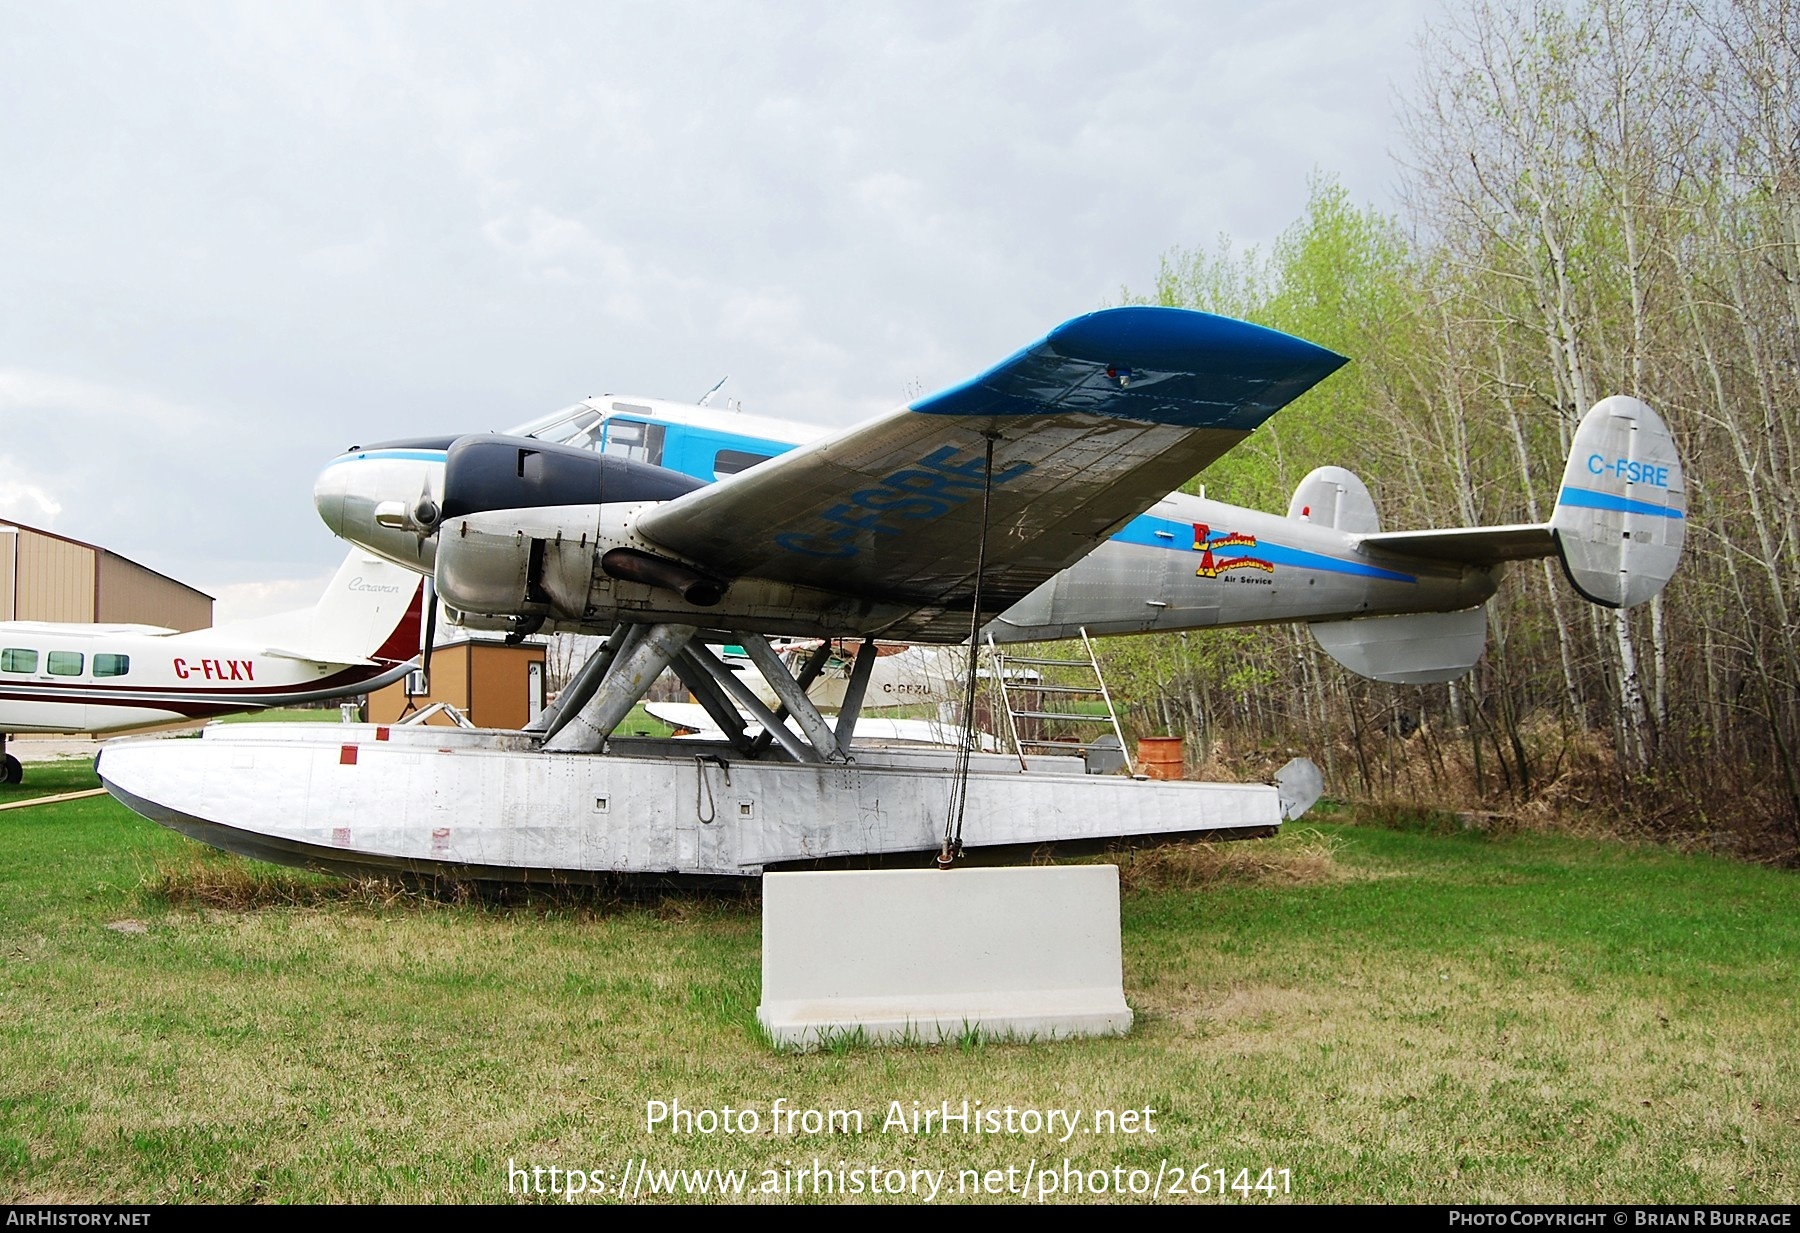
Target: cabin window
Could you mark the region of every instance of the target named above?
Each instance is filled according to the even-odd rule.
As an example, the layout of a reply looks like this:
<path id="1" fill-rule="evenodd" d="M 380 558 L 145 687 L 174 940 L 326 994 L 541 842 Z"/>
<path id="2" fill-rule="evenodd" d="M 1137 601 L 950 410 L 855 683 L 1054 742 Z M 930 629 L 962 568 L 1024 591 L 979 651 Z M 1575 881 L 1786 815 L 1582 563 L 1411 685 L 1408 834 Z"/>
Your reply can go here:
<path id="1" fill-rule="evenodd" d="M 37 670 L 38 652 L 32 649 L 14 648 L 6 648 L 0 651 L 0 671 L 20 673 L 31 673 Z"/>
<path id="2" fill-rule="evenodd" d="M 124 676 L 129 672 L 130 661 L 128 655 L 98 653 L 93 656 L 93 675 L 97 678 Z"/>
<path id="3" fill-rule="evenodd" d="M 47 669 L 50 675 L 69 676 L 78 676 L 82 674 L 84 663 L 84 655 L 78 652 L 60 651 L 50 651 L 47 657 Z"/>
<path id="4" fill-rule="evenodd" d="M 768 461 L 774 455 L 729 449 L 722 449 L 716 454 L 713 469 L 716 476 L 720 478 L 738 473 L 762 462 Z"/>

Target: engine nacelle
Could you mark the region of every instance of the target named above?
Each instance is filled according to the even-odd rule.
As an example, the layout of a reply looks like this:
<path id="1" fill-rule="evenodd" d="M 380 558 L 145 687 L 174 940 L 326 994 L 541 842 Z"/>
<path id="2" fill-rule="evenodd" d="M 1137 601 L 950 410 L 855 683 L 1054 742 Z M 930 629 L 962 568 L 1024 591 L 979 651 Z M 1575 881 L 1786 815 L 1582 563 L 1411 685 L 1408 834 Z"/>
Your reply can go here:
<path id="1" fill-rule="evenodd" d="M 437 531 L 436 586 L 444 602 L 471 623 L 486 618 L 541 618 L 547 628 L 604 632 L 617 620 L 660 621 L 815 636 L 821 633 L 876 632 L 911 612 L 912 608 L 760 579 L 719 580 L 694 563 L 679 560 L 632 531 L 638 513 L 655 504 L 642 502 L 494 510 L 444 517 Z"/>
<path id="2" fill-rule="evenodd" d="M 446 604 L 465 613 L 492 616 L 533 616 L 576 621 L 586 616 L 599 554 L 608 549 L 626 546 L 617 541 L 603 542 L 600 531 L 601 505 L 569 505 L 534 508 L 489 510 L 445 517 L 439 527 L 435 569 L 438 592 Z"/>

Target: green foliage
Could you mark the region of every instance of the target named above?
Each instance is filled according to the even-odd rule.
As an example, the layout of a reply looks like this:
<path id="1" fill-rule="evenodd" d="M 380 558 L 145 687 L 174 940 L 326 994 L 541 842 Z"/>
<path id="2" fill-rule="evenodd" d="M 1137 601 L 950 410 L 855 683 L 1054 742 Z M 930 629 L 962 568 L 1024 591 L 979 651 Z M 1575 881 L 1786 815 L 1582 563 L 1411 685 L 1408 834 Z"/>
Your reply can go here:
<path id="1" fill-rule="evenodd" d="M 1800 148 L 1791 103 L 1800 93 L 1800 9 L 1790 0 L 1694 6 L 1473 0 L 1436 20 L 1423 37 L 1420 88 L 1405 102 L 1409 134 L 1398 219 L 1356 205 L 1329 175 L 1316 176 L 1305 212 L 1267 249 L 1171 249 L 1155 278 L 1154 302 L 1226 313 L 1306 337 L 1354 358 L 1196 479 L 1214 499 L 1279 511 L 1303 473 L 1324 462 L 1347 466 L 1368 482 L 1385 527 L 1504 525 L 1548 520 L 1576 418 L 1608 393 L 1643 396 L 1673 427 L 1688 476 L 1687 558 L 1662 600 L 1615 621 L 1572 596 L 1553 569 L 1519 564 L 1490 605 L 1489 656 L 1465 682 L 1417 693 L 1348 679 L 1300 634 L 1198 635 L 1189 647 L 1164 639 L 1107 653 L 1135 717 L 1248 746 L 1277 742 L 1319 756 L 1336 786 L 1369 791 L 1402 760 L 1435 783 L 1452 742 L 1469 765 L 1456 804 L 1548 807 L 1572 745 L 1597 737 L 1615 769 L 1614 808 L 1634 823 L 1689 837 L 1731 828 L 1741 851 L 1800 861 L 1800 450 Z M 1398 712 L 1440 715 L 1431 738 L 1399 752 L 1381 734 Z"/>
<path id="2" fill-rule="evenodd" d="M 1356 821 L 1361 824 L 1381 827 L 1392 830 L 1439 836 L 1466 833 L 1469 829 L 1455 813 L 1426 806 L 1405 804 L 1377 803 L 1363 806 L 1356 810 Z"/>
<path id="3" fill-rule="evenodd" d="M 1233 316 L 1309 339 L 1355 359 L 1396 338 L 1406 323 L 1412 280 L 1410 253 L 1396 222 L 1374 211 L 1357 208 L 1334 178 L 1315 175 L 1306 211 L 1265 254 L 1253 248 L 1240 253 L 1224 238 L 1212 249 L 1173 250 L 1163 257 L 1153 302 Z M 1373 378 L 1354 362 L 1305 395 L 1214 466 L 1203 476 L 1209 496 L 1237 504 L 1273 510 L 1284 509 L 1291 490 L 1304 473 L 1324 459 L 1355 467 L 1365 448 L 1369 415 L 1384 398 Z"/>

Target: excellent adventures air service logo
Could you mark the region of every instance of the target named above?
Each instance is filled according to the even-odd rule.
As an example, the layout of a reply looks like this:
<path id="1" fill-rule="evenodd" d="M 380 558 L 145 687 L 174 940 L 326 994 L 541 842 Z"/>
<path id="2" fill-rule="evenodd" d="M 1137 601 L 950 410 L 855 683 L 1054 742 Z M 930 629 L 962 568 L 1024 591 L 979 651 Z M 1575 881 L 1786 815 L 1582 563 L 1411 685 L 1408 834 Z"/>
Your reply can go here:
<path id="1" fill-rule="evenodd" d="M 1257 537 L 1236 532 L 1215 532 L 1206 524 L 1194 523 L 1194 550 L 1202 554 L 1196 573 L 1196 577 L 1219 578 L 1232 570 L 1251 569 L 1272 575 L 1275 567 L 1272 562 L 1245 554 L 1257 548 Z"/>

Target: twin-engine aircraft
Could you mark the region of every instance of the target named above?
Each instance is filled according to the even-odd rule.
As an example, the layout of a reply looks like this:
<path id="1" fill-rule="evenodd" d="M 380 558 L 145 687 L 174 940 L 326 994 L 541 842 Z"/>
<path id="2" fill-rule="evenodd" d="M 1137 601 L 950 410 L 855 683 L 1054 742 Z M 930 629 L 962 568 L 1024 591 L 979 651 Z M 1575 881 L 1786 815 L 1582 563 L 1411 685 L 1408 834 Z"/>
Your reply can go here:
<path id="1" fill-rule="evenodd" d="M 419 656 L 422 581 L 417 574 L 357 550 L 351 552 L 316 605 L 309 609 L 188 632 L 145 625 L 0 621 L 0 735 L 0 784 L 21 782 L 21 763 L 4 749 L 5 735 L 21 733 L 102 733 L 362 694 L 400 679 Z"/>
<path id="2" fill-rule="evenodd" d="M 1201 833 L 1267 834 L 1317 799 L 1318 769 L 1297 760 L 1269 785 L 1146 782 L 1085 772 L 1080 759 L 890 748 L 855 738 L 880 639 L 928 644 L 995 643 L 1304 620 L 1339 663 L 1382 681 L 1441 682 L 1469 670 L 1486 644 L 1483 607 L 1511 560 L 1555 555 L 1582 596 L 1615 608 L 1647 601 L 1670 579 L 1683 548 L 1685 487 L 1671 436 L 1655 413 L 1636 398 L 1606 398 L 1581 420 L 1550 521 L 1534 525 L 1384 533 L 1367 487 L 1345 469 L 1325 466 L 1304 478 L 1283 517 L 1172 492 L 1346 360 L 1325 348 L 1263 327 L 1187 310 L 1127 306 L 1075 318 L 972 380 L 836 433 L 652 399 L 599 397 L 515 431 L 357 446 L 327 465 L 314 488 L 317 511 L 340 537 L 432 580 L 453 621 L 475 628 L 606 633 L 606 641 L 523 733 L 340 726 L 340 732 L 210 729 L 202 742 L 112 743 L 99 768 L 108 788 L 138 811 L 212 844 L 251 855 L 343 871 L 518 879 L 630 872 L 736 876 L 796 863 L 956 852 L 965 804 L 987 848 Z M 616 729 L 665 668 L 677 673 L 721 738 L 706 746 L 617 736 Z M 829 722 L 807 696 L 837 638 L 861 642 L 836 716 Z M 765 704 L 713 649 L 740 645 L 781 701 Z M 821 640 L 796 672 L 769 644 L 771 634 Z"/>
<path id="3" fill-rule="evenodd" d="M 1187 310 L 1131 307 L 1076 318 L 976 379 L 860 426 L 828 435 L 779 421 L 633 398 L 597 397 L 512 435 L 484 434 L 352 449 L 327 467 L 316 484 L 316 507 L 334 532 L 394 562 L 434 575 L 439 596 L 466 623 L 605 633 L 621 624 L 667 623 L 800 636 L 863 636 L 917 642 L 967 642 L 978 568 L 984 633 L 1001 642 L 1307 620 L 1324 648 L 1348 668 L 1376 679 L 1415 684 L 1451 679 L 1472 668 L 1486 643 L 1483 610 L 1509 560 L 1559 555 L 1577 592 L 1599 605 L 1632 606 L 1651 598 L 1671 576 L 1683 548 L 1685 491 L 1671 436 L 1653 410 L 1634 398 L 1601 401 L 1579 424 L 1552 517 L 1546 524 L 1383 533 L 1368 488 L 1346 469 L 1323 466 L 1303 479 L 1283 517 L 1164 490 L 1196 474 L 1293 398 L 1346 361 L 1321 347 L 1259 327 Z"/>

